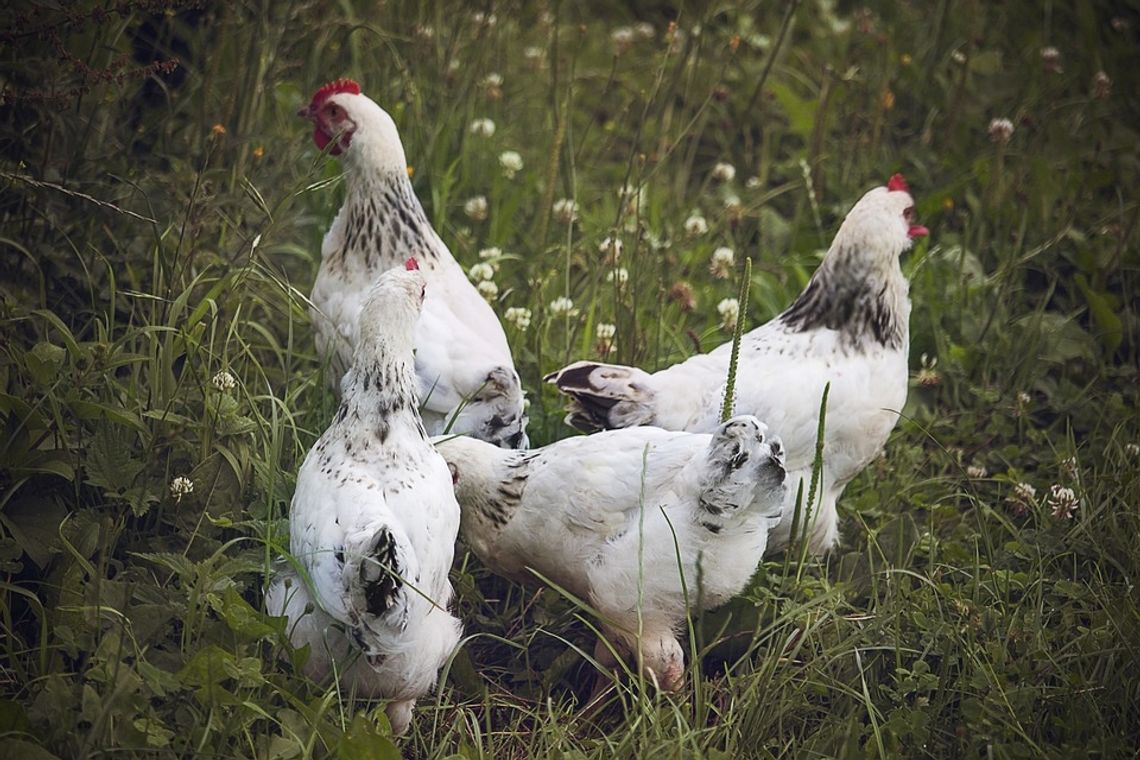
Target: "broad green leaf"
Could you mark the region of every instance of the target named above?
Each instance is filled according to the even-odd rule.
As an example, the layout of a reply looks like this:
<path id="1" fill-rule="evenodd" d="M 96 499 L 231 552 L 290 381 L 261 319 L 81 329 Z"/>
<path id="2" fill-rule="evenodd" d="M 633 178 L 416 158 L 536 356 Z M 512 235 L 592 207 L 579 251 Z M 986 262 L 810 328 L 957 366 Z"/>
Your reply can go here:
<path id="1" fill-rule="evenodd" d="M 386 734 L 381 732 L 364 714 L 357 713 L 348 729 L 341 737 L 337 745 L 337 756 L 339 760 L 400 760 L 401 756 L 398 748 Z"/>

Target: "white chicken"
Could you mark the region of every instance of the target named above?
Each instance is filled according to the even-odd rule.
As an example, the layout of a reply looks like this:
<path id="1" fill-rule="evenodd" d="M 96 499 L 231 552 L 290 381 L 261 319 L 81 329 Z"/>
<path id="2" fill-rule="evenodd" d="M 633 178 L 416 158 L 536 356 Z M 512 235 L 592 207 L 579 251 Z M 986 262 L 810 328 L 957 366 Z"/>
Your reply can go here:
<path id="1" fill-rule="evenodd" d="M 305 583 L 292 571 L 275 576 L 267 593 L 267 611 L 289 616 L 291 641 L 297 648 L 311 643 L 313 652 L 304 669 L 312 679 L 326 682 L 335 671 L 344 685 L 367 697 L 389 699 L 386 709 L 396 734 L 407 728 L 416 699 L 432 690 L 438 670 L 458 644 L 462 625 L 447 610 L 453 592 L 448 576 L 460 519 L 448 466 L 431 445 L 417 410 L 412 359 L 414 328 L 424 297 L 425 279 L 419 271 L 394 270 L 381 275 L 363 303 L 354 361 L 343 382 L 343 397 L 335 419 L 307 455 L 299 472 L 290 514 L 291 552 L 308 577 Z"/>
<path id="2" fill-rule="evenodd" d="M 765 439 L 765 425 L 747 414 L 725 422 L 711 435 L 667 431 L 654 427 L 641 427 L 570 438 L 530 452 L 502 450 L 472 438 L 456 437 L 435 443 L 450 466 L 462 512 L 461 532 L 467 545 L 491 570 L 520 581 L 548 580 L 587 602 L 601 614 L 603 626 L 623 652 L 636 654 L 645 675 L 664 689 L 675 690 L 683 683 L 683 652 L 675 634 L 689 609 L 709 609 L 741 592 L 764 554 L 769 528 L 779 519 L 783 502 L 785 473 L 780 442 Z"/>
<path id="3" fill-rule="evenodd" d="M 785 443 L 790 478 L 783 518 L 771 537 L 774 548 L 790 541 L 800 482 L 806 503 L 816 447 L 819 413 L 825 387 L 830 384 L 822 458 L 822 476 L 815 503 L 802 506 L 801 517 L 813 553 L 824 553 L 839 541 L 836 502 L 846 485 L 881 451 L 907 398 L 910 300 L 898 257 L 928 230 L 913 223 L 913 202 L 902 175 L 893 176 L 886 187 L 873 188 L 856 203 L 843 222 L 823 262 L 793 304 L 778 317 L 742 336 L 734 410 L 762 418 Z M 671 430 L 710 431 L 716 426 L 725 391 L 732 342 L 652 374 L 636 368 L 580 360 L 545 378 L 572 397 L 567 422 L 585 431 L 653 424 Z"/>
<path id="4" fill-rule="evenodd" d="M 417 329 L 415 366 L 424 424 L 432 435 L 448 431 L 473 436 L 505 447 L 527 448 L 523 392 L 502 327 L 495 313 L 472 284 L 429 222 L 408 178 L 406 156 L 394 120 L 352 81 L 341 79 L 321 87 L 300 114 L 314 123 L 314 143 L 343 159 L 347 186 L 345 201 L 323 241 L 319 271 L 311 295 L 317 352 L 329 362 L 330 377 L 338 381 L 351 362 L 353 348 L 359 338 L 358 315 L 375 276 L 413 256 L 419 261 L 427 284 L 427 296 Z"/>

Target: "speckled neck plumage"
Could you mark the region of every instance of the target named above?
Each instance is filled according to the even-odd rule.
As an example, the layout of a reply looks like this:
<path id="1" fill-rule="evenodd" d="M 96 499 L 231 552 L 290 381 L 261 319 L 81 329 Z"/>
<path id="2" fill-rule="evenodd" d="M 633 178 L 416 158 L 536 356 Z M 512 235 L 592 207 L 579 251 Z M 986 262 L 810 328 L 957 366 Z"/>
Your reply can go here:
<path id="1" fill-rule="evenodd" d="M 407 258 L 413 257 L 422 263 L 431 263 L 438 259 L 438 253 L 432 243 L 436 235 L 405 173 L 371 171 L 349 174 L 347 196 L 345 202 L 347 213 L 343 247 L 332 255 L 334 264 L 347 259 L 363 261 L 370 270 L 379 271 L 402 265 Z"/>
<path id="2" fill-rule="evenodd" d="M 843 346 L 855 350 L 876 345 L 896 350 L 905 347 L 907 340 L 909 315 L 908 284 L 896 265 L 887 268 L 867 266 L 858 256 L 840 249 L 830 252 L 798 298 L 778 319 L 793 332 L 802 332 L 822 328 L 837 330 L 843 335 Z"/>
<path id="3" fill-rule="evenodd" d="M 416 410 L 417 402 L 414 370 L 407 361 L 388 362 L 379 359 L 354 365 L 350 376 L 346 378 L 345 393 L 335 419 L 335 424 L 347 424 L 350 431 L 360 431 L 375 436 L 383 446 L 393 427 L 403 424 L 418 430 L 419 436 L 426 439 L 427 435 L 421 419 Z"/>

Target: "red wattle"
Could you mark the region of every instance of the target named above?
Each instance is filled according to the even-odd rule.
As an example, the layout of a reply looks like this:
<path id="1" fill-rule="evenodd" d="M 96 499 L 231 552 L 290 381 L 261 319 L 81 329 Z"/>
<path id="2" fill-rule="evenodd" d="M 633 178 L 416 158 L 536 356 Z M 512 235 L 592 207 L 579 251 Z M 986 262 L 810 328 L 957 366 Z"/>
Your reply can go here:
<path id="1" fill-rule="evenodd" d="M 918 225 L 911 225 L 908 230 L 908 235 L 910 238 L 923 237 L 927 236 L 929 233 L 928 229 L 924 226 Z"/>
<path id="2" fill-rule="evenodd" d="M 405 266 L 406 270 L 412 271 L 420 269 L 418 263 L 414 257 L 410 257 L 405 261 Z"/>

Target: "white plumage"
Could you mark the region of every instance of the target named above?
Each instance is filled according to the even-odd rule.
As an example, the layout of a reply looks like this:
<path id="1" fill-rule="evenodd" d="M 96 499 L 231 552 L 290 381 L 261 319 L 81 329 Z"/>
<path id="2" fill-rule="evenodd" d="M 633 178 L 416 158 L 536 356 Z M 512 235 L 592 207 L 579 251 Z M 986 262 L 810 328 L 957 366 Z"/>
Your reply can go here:
<path id="1" fill-rule="evenodd" d="M 743 589 L 764 553 L 769 528 L 779 519 L 784 498 L 783 454 L 778 440 L 765 441 L 765 426 L 752 416 L 738 416 L 717 427 L 714 434 L 694 434 L 639 427 L 570 438 L 530 452 L 505 451 L 463 436 L 436 443 L 451 467 L 461 508 L 463 539 L 490 569 L 516 580 L 547 579 L 590 603 L 602 615 L 603 625 L 625 651 L 638 654 L 645 673 L 665 689 L 676 689 L 683 681 L 683 653 L 675 635 L 686 614 L 686 591 L 690 607 L 704 609 L 720 605 Z"/>
<path id="2" fill-rule="evenodd" d="M 358 316 L 369 287 L 378 274 L 413 257 L 420 263 L 428 288 L 423 313 L 416 329 L 416 373 L 424 423 L 431 435 L 449 431 L 477 437 L 505 447 L 528 447 L 521 386 L 501 324 L 491 307 L 479 294 L 429 222 L 408 178 L 406 157 L 396 126 L 389 115 L 349 80 L 339 80 L 321 88 L 301 114 L 315 123 L 314 140 L 321 149 L 333 142 L 330 152 L 344 160 L 347 189 L 345 201 L 322 243 L 322 260 L 311 296 L 318 355 L 328 360 L 331 378 L 339 379 L 351 361 L 353 348 L 359 338 Z"/>
<path id="3" fill-rule="evenodd" d="M 760 417 L 785 443 L 790 478 L 783 518 L 771 535 L 773 547 L 781 547 L 789 541 L 800 482 L 806 502 L 815 454 L 819 413 L 825 387 L 830 383 L 824 440 L 822 481 L 810 514 L 810 546 L 815 553 L 825 552 L 838 541 L 836 502 L 846 485 L 881 451 L 907 397 L 910 300 L 898 257 L 927 229 L 912 224 L 913 202 L 901 175 L 895 175 L 887 186 L 871 190 L 850 210 L 823 262 L 795 302 L 778 317 L 744 335 L 741 347 L 734 409 Z M 731 345 L 727 344 L 652 374 L 636 368 L 579 361 L 545 378 L 572 397 L 567 422 L 585 430 L 652 424 L 671 430 L 709 431 L 715 427 L 724 395 Z"/>
<path id="4" fill-rule="evenodd" d="M 300 469 L 290 515 L 291 551 L 307 575 L 309 584 L 292 571 L 282 571 L 272 582 L 265 601 L 270 614 L 287 614 L 294 646 L 313 645 L 305 672 L 315 680 L 328 681 L 335 667 L 344 686 L 364 696 L 391 700 L 387 710 L 396 733 L 406 729 L 415 700 L 432 689 L 439 669 L 459 641 L 461 625 L 447 610 L 453 591 L 448 577 L 460 518 L 448 466 L 431 445 L 417 411 L 412 354 L 414 328 L 426 283 L 420 272 L 393 270 L 380 276 L 363 305 L 354 361 L 343 382 L 343 397 L 335 419 L 307 455 Z"/>

